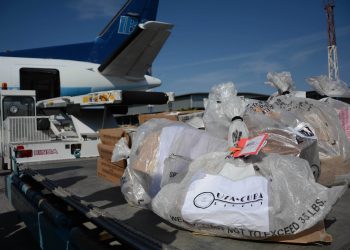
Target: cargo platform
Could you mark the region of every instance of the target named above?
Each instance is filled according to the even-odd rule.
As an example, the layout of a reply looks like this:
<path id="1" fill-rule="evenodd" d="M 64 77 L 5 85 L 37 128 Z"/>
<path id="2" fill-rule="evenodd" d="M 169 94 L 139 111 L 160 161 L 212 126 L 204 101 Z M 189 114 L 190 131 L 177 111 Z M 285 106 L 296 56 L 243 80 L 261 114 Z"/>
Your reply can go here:
<path id="1" fill-rule="evenodd" d="M 131 246 L 137 248 L 158 249 L 156 248 L 171 249 L 276 249 L 350 249 L 350 218 L 349 214 L 350 200 L 350 193 L 349 189 L 337 203 L 325 221 L 326 231 L 333 236 L 333 242 L 328 245 L 319 244 L 305 245 L 288 244 L 241 240 L 218 237 L 199 235 L 177 227 L 159 217 L 151 211 L 128 205 L 123 197 L 119 187 L 97 176 L 96 169 L 96 158 L 88 160 L 78 160 L 67 162 L 37 164 L 26 166 L 21 171 L 43 185 L 70 205 L 84 214 L 95 224 L 104 228 L 123 242 L 131 242 Z"/>

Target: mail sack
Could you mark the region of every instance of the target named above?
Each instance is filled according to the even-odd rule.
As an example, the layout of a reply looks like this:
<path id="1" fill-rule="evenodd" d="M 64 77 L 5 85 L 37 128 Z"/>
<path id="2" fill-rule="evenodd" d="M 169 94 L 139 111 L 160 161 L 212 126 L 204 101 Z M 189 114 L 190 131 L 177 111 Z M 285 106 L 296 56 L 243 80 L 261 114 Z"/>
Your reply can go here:
<path id="1" fill-rule="evenodd" d="M 261 154 L 247 158 L 236 158 L 227 157 L 227 153 L 218 152 L 207 154 L 199 157 L 190 164 L 186 175 L 181 182 L 168 184 L 163 187 L 152 200 L 152 210 L 161 217 L 178 226 L 199 233 L 228 237 L 247 239 L 264 239 L 275 236 L 293 235 L 312 227 L 325 218 L 337 200 L 346 191 L 346 186 L 340 186 L 328 188 L 316 183 L 307 161 L 293 156 L 284 156 L 276 154 Z"/>

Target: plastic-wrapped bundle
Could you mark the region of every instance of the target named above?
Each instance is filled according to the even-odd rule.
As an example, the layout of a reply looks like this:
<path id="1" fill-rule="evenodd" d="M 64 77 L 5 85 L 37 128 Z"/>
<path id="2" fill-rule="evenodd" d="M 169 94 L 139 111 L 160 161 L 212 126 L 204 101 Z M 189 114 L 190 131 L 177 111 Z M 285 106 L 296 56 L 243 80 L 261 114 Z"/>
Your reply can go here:
<path id="1" fill-rule="evenodd" d="M 316 137 L 312 134 L 306 134 L 303 130 L 308 126 L 305 122 L 301 122 L 294 114 L 279 109 L 263 101 L 251 100 L 244 115 L 244 119 L 249 130 L 251 137 L 261 134 L 268 133 L 267 144 L 261 151 L 265 153 L 277 153 L 283 155 L 293 155 L 307 160 L 314 174 L 316 180 L 320 177 L 320 163 L 318 155 L 318 150 Z"/>
<path id="2" fill-rule="evenodd" d="M 350 144 L 341 125 L 335 110 L 324 103 L 312 99 L 292 97 L 282 96 L 271 98 L 269 103 L 274 107 L 276 107 L 287 112 L 292 112 L 299 120 L 304 121 L 311 125 L 316 135 L 318 141 L 319 155 L 321 163 L 321 170 L 320 183 L 327 185 L 333 185 L 335 182 L 335 175 L 345 175 L 350 173 Z"/>
<path id="3" fill-rule="evenodd" d="M 128 145 L 128 142 L 126 138 L 124 137 L 122 137 L 115 145 L 115 146 L 112 153 L 111 162 L 116 162 L 121 160 L 126 159 L 129 157 L 131 150 Z"/>
<path id="4" fill-rule="evenodd" d="M 315 77 L 311 77 L 305 80 L 319 93 L 319 94 L 332 97 L 345 97 L 350 98 L 350 89 L 344 81 L 340 80 L 330 80 L 328 76 L 323 75 Z"/>
<path id="5" fill-rule="evenodd" d="M 265 101 L 261 101 L 249 99 L 247 99 L 247 106 L 246 111 L 244 115 L 244 119 L 249 119 L 249 125 L 247 120 L 249 130 L 260 130 L 268 127 L 273 128 L 278 128 L 291 130 L 291 128 L 294 132 L 298 132 L 295 128 L 299 126 L 302 122 L 296 115 L 290 112 L 287 112 L 277 106 Z M 255 122 L 254 119 L 258 119 Z"/>
<path id="6" fill-rule="evenodd" d="M 209 152 L 218 151 L 227 151 L 227 141 L 216 138 L 201 130 L 196 129 L 184 123 L 171 121 L 164 119 L 152 119 L 141 125 L 134 136 L 128 166 L 124 173 L 122 184 L 122 191 L 127 201 L 132 204 L 147 207 L 153 197 L 157 194 L 161 187 L 169 182 L 174 182 L 174 178 L 168 178 L 171 177 L 180 176 L 187 172 L 188 165 L 194 159 Z"/>
<path id="7" fill-rule="evenodd" d="M 350 157 L 350 146 L 342 128 L 336 113 L 333 109 L 326 104 L 312 99 L 280 96 L 270 100 L 270 104 L 282 110 L 293 113 L 299 120 L 308 122 L 315 131 L 319 144 L 320 154 L 320 158 L 323 159 L 335 156 L 343 156 L 344 160 Z"/>
<path id="8" fill-rule="evenodd" d="M 327 175 L 325 179 L 328 183 L 325 184 L 334 182 L 335 183 L 341 183 L 345 181 L 350 182 L 350 160 L 344 159 L 343 161 L 342 157 L 336 157 L 334 162 L 332 159 L 326 160 L 324 164 L 327 168 L 325 170 Z M 320 100 L 320 101 L 325 103 L 325 104 L 334 108 L 338 116 L 341 125 L 349 141 L 350 141 L 350 105 L 347 103 L 328 97 Z"/>
<path id="9" fill-rule="evenodd" d="M 328 98 L 321 99 L 320 101 L 325 103 L 328 104 L 335 109 L 337 113 L 342 127 L 343 127 L 344 131 L 350 141 L 350 105 L 347 103 L 331 98 L 327 97 Z"/>
<path id="10" fill-rule="evenodd" d="M 219 236 L 249 239 L 262 239 L 277 236 L 296 234 L 315 225 L 319 221 L 323 220 L 337 200 L 346 190 L 346 186 L 327 188 L 315 182 L 308 164 L 305 160 L 291 156 L 282 156 L 275 154 L 252 157 L 248 160 L 236 159 L 228 159 L 225 153 L 211 153 L 198 158 L 190 164 L 188 172 L 180 183 L 174 183 L 164 186 L 152 201 L 152 210 L 161 217 L 176 225 L 192 231 Z"/>
<path id="11" fill-rule="evenodd" d="M 273 106 L 266 102 L 253 100 L 243 100 L 236 96 L 236 92 L 233 83 L 215 85 L 210 92 L 207 107 L 204 116 L 204 123 L 208 132 L 219 138 L 228 139 L 230 146 L 233 146 L 233 142 L 241 137 L 248 137 L 248 130 L 251 137 L 265 133 L 269 133 L 268 144 L 262 151 L 270 153 L 288 154 L 301 157 L 307 160 L 312 168 L 316 179 L 320 174 L 320 165 L 317 151 L 317 147 L 314 136 L 308 136 L 300 133 L 305 125 L 292 114 Z M 230 121 L 231 117 L 242 117 L 242 120 L 237 119 L 232 122 Z"/>
<path id="12" fill-rule="evenodd" d="M 331 185 L 336 184 L 335 175 L 341 175 L 341 180 L 346 179 L 350 172 L 350 144 L 345 135 L 333 109 L 324 104 L 312 99 L 300 98 L 292 94 L 279 96 L 273 95 L 269 98 L 268 102 L 271 106 L 273 110 L 282 110 L 283 113 L 290 112 L 294 114 L 300 122 L 307 122 L 306 126 L 301 125 L 301 132 L 307 134 L 315 134 L 318 141 L 319 153 L 319 157 L 321 161 L 321 175 L 319 181 L 325 185 Z M 350 96 L 350 90 L 344 82 L 340 81 L 331 81 L 325 76 L 308 78 L 307 80 L 321 95 L 336 96 Z M 277 78 L 283 84 L 270 84 L 277 88 L 280 95 L 282 91 L 281 85 L 287 86 L 288 79 L 281 78 Z M 289 122 L 285 124 L 291 124 Z"/>
<path id="13" fill-rule="evenodd" d="M 264 83 L 271 85 L 273 87 L 277 88 L 279 94 L 283 94 L 291 91 L 294 89 L 292 77 L 290 72 L 284 72 L 286 71 L 278 73 L 276 72 L 268 72 L 267 77 L 267 82 Z"/>
<path id="14" fill-rule="evenodd" d="M 229 82 L 213 86 L 209 94 L 208 103 L 206 106 L 206 110 L 204 114 L 203 120 L 207 132 L 219 138 L 228 140 L 230 146 L 232 146 L 241 138 L 248 137 L 248 130 L 243 121 L 242 117 L 245 110 L 246 105 L 245 100 L 237 96 L 237 92 L 233 83 Z"/>

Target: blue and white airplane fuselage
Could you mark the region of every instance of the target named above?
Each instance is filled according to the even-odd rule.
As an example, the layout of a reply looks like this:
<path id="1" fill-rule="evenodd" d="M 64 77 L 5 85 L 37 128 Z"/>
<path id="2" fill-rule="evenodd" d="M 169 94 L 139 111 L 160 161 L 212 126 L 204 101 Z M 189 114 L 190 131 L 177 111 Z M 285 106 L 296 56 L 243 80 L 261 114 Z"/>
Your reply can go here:
<path id="1" fill-rule="evenodd" d="M 131 76 L 130 79 L 114 76 L 107 76 L 100 73 L 98 67 L 101 65 L 93 63 L 69 60 L 46 59 L 11 57 L 0 57 L 0 70 L 1 82 L 7 82 L 10 89 L 20 89 L 20 75 L 19 73 L 21 68 L 42 69 L 55 69 L 59 71 L 60 79 L 60 96 L 70 96 L 86 94 L 85 93 L 102 91 L 114 89 L 127 90 L 136 90 L 143 91 L 160 86 L 162 80 L 145 74 L 143 80 L 133 80 Z"/>
<path id="2" fill-rule="evenodd" d="M 125 0 L 125 3 L 97 37 L 91 42 L 23 50 L 0 52 L 0 82 L 7 82 L 8 88 L 36 90 L 38 99 L 48 99 L 63 96 L 69 96 L 82 95 L 88 93 L 109 90 L 137 90 L 142 91 L 160 86 L 161 82 L 158 78 L 151 76 L 150 71 L 154 60 L 170 34 L 173 25 L 155 21 L 158 7 L 159 0 Z"/>

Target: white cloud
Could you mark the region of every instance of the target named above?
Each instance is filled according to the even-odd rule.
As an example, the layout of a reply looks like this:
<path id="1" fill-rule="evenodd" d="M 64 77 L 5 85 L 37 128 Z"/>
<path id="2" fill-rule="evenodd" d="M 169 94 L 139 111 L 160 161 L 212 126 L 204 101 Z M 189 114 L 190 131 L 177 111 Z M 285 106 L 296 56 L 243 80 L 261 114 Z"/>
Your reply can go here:
<path id="1" fill-rule="evenodd" d="M 271 60 L 262 58 L 254 61 L 251 61 L 243 63 L 240 68 L 239 71 L 245 74 L 249 73 L 250 74 L 254 74 L 256 75 L 261 74 L 265 74 L 270 71 L 281 71 L 279 70 L 283 69 L 283 65 L 280 63 L 272 61 Z"/>
<path id="2" fill-rule="evenodd" d="M 178 78 L 174 81 L 171 82 L 171 85 L 176 87 L 178 93 L 184 93 L 195 92 L 199 89 L 202 91 L 209 91 L 212 86 L 218 84 L 230 81 L 234 83 L 238 89 L 243 90 L 247 90 L 247 87 L 252 86 L 258 83 L 255 81 L 249 81 L 245 80 L 247 75 L 251 77 L 261 73 L 263 71 L 264 75 L 266 73 L 265 69 L 259 68 L 259 64 L 251 64 L 252 67 L 247 67 L 250 66 L 245 64 L 246 68 L 243 66 L 237 69 L 229 69 L 219 70 L 196 74 L 190 77 L 186 77 Z M 277 66 L 273 63 L 269 65 Z"/>
<path id="3" fill-rule="evenodd" d="M 296 53 L 293 55 L 292 55 L 290 59 L 291 59 L 292 63 L 297 64 L 299 64 L 305 62 L 305 61 L 316 53 L 320 52 L 321 51 L 326 51 L 326 47 L 324 46 L 320 46 L 313 48 L 309 49 L 305 49 Z"/>
<path id="4" fill-rule="evenodd" d="M 266 48 L 255 51 L 219 57 L 181 64 L 163 67 L 158 65 L 158 69 L 161 71 L 176 70 L 174 69 L 193 67 L 202 65 L 218 63 L 223 62 L 236 62 L 240 64 L 244 64 L 257 61 L 262 61 L 258 66 L 262 69 L 261 63 L 271 63 L 263 67 L 267 68 L 274 65 L 271 64 L 275 64 L 274 67 L 281 68 L 281 64 L 276 62 L 270 62 L 267 58 L 277 55 L 286 54 L 287 49 L 289 52 L 291 48 L 296 49 L 300 49 L 300 52 L 292 56 L 291 61 L 296 62 L 299 60 L 306 60 L 308 56 L 311 56 L 315 53 L 321 50 L 320 46 L 312 49 L 307 49 L 301 50 L 307 46 L 313 46 L 321 41 L 324 41 L 325 46 L 321 48 L 326 48 L 327 41 L 326 32 L 318 32 L 311 34 L 277 42 Z M 344 26 L 337 29 L 337 36 L 340 37 L 350 34 L 350 26 Z"/>
<path id="5" fill-rule="evenodd" d="M 184 77 L 175 81 L 175 84 L 179 85 L 183 85 L 185 86 L 189 83 L 193 84 L 194 85 L 200 84 L 201 85 L 210 85 L 217 84 L 223 82 L 229 81 L 233 79 L 234 79 L 234 75 L 233 71 L 229 70 L 225 70 L 213 71 L 205 73 L 194 75 L 190 77 Z"/>
<path id="6" fill-rule="evenodd" d="M 293 38 L 291 39 L 280 41 L 272 46 L 275 49 L 283 49 L 291 47 L 299 47 L 304 46 L 313 45 L 319 42 L 324 42 L 324 43 L 326 47 L 327 41 L 327 33 L 325 29 L 323 32 L 317 32 L 298 37 Z M 337 28 L 336 36 L 339 37 L 345 36 L 349 34 L 350 34 L 350 25 L 348 26 L 344 26 Z"/>
<path id="7" fill-rule="evenodd" d="M 200 61 L 193 62 L 176 65 L 162 67 L 160 66 L 157 68 L 164 71 L 167 70 L 174 70 L 180 68 L 184 68 L 198 66 L 206 64 L 220 63 L 221 62 L 232 61 L 241 60 L 258 55 L 260 53 L 254 52 L 250 53 L 245 53 L 232 55 L 228 56 L 220 57 L 215 58 L 207 59 Z"/>
<path id="8" fill-rule="evenodd" d="M 82 19 L 93 19 L 103 17 L 110 17 L 114 16 L 119 8 L 123 5 L 126 0 L 104 0 L 100 1 L 94 0 L 79 0 L 75 1 L 72 1 L 68 6 L 76 10 L 78 14 L 78 17 Z"/>

